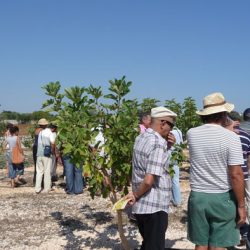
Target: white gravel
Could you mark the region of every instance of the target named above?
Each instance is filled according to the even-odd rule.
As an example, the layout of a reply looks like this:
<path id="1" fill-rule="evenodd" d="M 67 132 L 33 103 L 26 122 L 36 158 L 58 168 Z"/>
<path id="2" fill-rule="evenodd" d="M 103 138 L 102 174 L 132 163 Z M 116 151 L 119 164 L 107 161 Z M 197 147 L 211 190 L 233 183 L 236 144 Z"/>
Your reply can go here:
<path id="1" fill-rule="evenodd" d="M 111 204 L 109 200 L 98 197 L 92 200 L 87 190 L 83 194 L 75 196 L 70 196 L 65 194 L 63 188 L 59 185 L 64 181 L 60 179 L 54 191 L 48 194 L 42 194 L 36 195 L 32 183 L 33 168 L 26 168 L 26 176 L 28 183 L 21 187 L 13 189 L 10 188 L 9 180 L 0 175 L 0 249 L 45 249 L 43 250 L 51 249 L 55 250 L 66 249 L 121 249 L 121 246 L 116 223 L 115 213 L 111 211 Z M 166 248 L 183 249 L 193 249 L 194 245 L 187 240 L 186 235 L 186 205 L 189 192 L 189 187 L 186 179 L 187 174 L 184 170 L 181 185 L 183 200 L 183 204 L 178 208 L 172 207 L 172 211 L 169 215 L 169 224 L 166 236 Z M 136 226 L 128 220 L 124 213 L 124 227 L 132 249 L 140 247 L 141 238 Z M 59 165 L 59 172 L 63 171 Z"/>

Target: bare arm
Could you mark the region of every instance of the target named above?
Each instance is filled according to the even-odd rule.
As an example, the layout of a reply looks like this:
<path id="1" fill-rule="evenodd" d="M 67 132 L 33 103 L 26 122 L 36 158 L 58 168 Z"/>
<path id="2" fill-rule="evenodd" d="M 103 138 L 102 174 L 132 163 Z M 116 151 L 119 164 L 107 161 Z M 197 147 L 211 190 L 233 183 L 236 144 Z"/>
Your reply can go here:
<path id="1" fill-rule="evenodd" d="M 154 183 L 154 175 L 150 174 L 146 174 L 144 179 L 142 183 L 140 184 L 139 189 L 135 192 L 134 193 L 132 192 L 125 196 L 126 199 L 130 199 L 130 200 L 129 204 L 132 205 L 144 194 L 149 191 Z"/>
<path id="2" fill-rule="evenodd" d="M 240 165 L 237 165 L 233 166 L 229 166 L 229 173 L 231 181 L 232 188 L 235 195 L 237 201 L 239 218 L 238 225 L 241 225 L 245 223 L 246 217 L 245 205 L 244 196 L 244 192 L 245 187 L 244 182 L 244 177 L 241 166 Z"/>
<path id="3" fill-rule="evenodd" d="M 55 155 L 55 144 L 52 144 L 51 142 L 51 150 L 53 155 Z"/>
<path id="4" fill-rule="evenodd" d="M 7 144 L 8 144 L 6 140 L 7 139 L 5 139 L 2 145 L 4 151 L 5 149 L 6 151 Z"/>

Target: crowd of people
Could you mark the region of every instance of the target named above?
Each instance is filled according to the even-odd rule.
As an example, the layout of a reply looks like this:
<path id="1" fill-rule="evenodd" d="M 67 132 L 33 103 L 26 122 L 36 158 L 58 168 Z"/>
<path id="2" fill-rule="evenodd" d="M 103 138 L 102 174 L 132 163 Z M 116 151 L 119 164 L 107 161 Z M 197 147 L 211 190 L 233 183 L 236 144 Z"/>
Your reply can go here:
<path id="1" fill-rule="evenodd" d="M 246 109 L 243 114 L 244 121 L 240 124 L 238 118 L 229 123 L 230 116 L 235 106 L 227 102 L 221 93 L 213 93 L 203 98 L 203 109 L 197 112 L 204 124 L 190 129 L 187 133 L 187 139 L 190 161 L 190 184 L 191 190 L 188 202 L 188 227 L 187 238 L 195 245 L 195 250 L 210 250 L 237 249 L 243 246 L 250 250 L 250 228 L 246 222 L 250 220 L 249 180 L 248 176 L 250 168 L 250 108 Z M 163 250 L 165 246 L 165 235 L 168 225 L 168 215 L 171 202 L 177 205 L 182 201 L 178 191 L 179 185 L 179 170 L 175 171 L 176 178 L 170 178 L 169 169 L 169 164 L 171 156 L 171 149 L 174 143 L 181 143 L 182 135 L 177 129 L 173 130 L 176 117 L 175 113 L 164 107 L 156 107 L 151 110 L 151 121 L 147 128 L 142 127 L 141 134 L 137 137 L 134 145 L 132 177 L 132 191 L 126 197 L 132 207 L 132 212 L 137 221 L 138 228 L 143 240 L 140 249 L 155 250 Z"/>
<path id="2" fill-rule="evenodd" d="M 213 93 L 203 98 L 203 109 L 197 112 L 203 122 L 201 126 L 189 129 L 187 133 L 187 142 L 190 160 L 190 184 L 191 190 L 188 202 L 188 209 L 187 216 L 188 220 L 187 235 L 188 239 L 195 244 L 195 250 L 211 250 L 234 249 L 244 245 L 250 250 L 250 228 L 248 224 L 250 216 L 250 107 L 243 112 L 243 120 L 237 112 L 233 111 L 234 105 L 227 102 L 221 93 Z M 163 250 L 165 246 L 165 235 L 167 230 L 169 210 L 171 204 L 177 207 L 181 204 L 181 193 L 179 179 L 179 167 L 177 161 L 174 165 L 174 177 L 170 176 L 169 167 L 172 152 L 175 144 L 183 144 L 182 132 L 175 125 L 177 114 L 165 107 L 152 108 L 150 113 L 143 114 L 140 118 L 140 133 L 136 139 L 134 144 L 132 164 L 132 191 L 126 195 L 132 210 L 132 214 L 135 219 L 142 238 L 141 250 Z M 34 176 L 33 181 L 36 193 L 47 192 L 51 191 L 53 181 L 57 180 L 56 167 L 58 159 L 63 163 L 66 180 L 66 193 L 71 194 L 81 194 L 85 185 L 81 167 L 77 167 L 72 163 L 70 155 L 63 155 L 61 150 L 56 145 L 57 127 L 43 118 L 38 121 L 38 126 L 35 131 L 33 148 L 34 168 Z M 8 164 L 8 175 L 11 180 L 11 188 L 23 184 L 26 180 L 22 177 L 24 170 L 23 163 L 17 164 L 12 163 L 12 149 L 18 144 L 22 152 L 17 126 L 8 126 L 5 135 L 5 147 Z"/>
<path id="3" fill-rule="evenodd" d="M 57 168 L 58 160 L 63 166 L 63 177 L 65 177 L 66 185 L 65 192 L 68 194 L 72 194 L 76 195 L 82 193 L 84 188 L 84 178 L 82 175 L 82 168 L 77 168 L 70 160 L 70 156 L 62 154 L 62 151 L 56 145 L 57 127 L 55 124 L 51 124 L 44 118 L 39 120 L 34 132 L 34 140 L 32 150 L 34 165 L 33 185 L 34 185 L 36 194 L 53 192 L 53 182 L 58 181 Z M 4 144 L 4 149 L 6 153 L 7 165 L 7 174 L 11 181 L 11 187 L 14 188 L 27 183 L 24 177 L 24 162 L 17 164 L 13 164 L 13 149 L 17 144 L 20 150 L 20 154 L 24 155 L 21 141 L 18 135 L 19 130 L 18 127 L 11 124 L 7 124 L 6 128 Z M 23 156 L 23 162 L 25 159 Z"/>

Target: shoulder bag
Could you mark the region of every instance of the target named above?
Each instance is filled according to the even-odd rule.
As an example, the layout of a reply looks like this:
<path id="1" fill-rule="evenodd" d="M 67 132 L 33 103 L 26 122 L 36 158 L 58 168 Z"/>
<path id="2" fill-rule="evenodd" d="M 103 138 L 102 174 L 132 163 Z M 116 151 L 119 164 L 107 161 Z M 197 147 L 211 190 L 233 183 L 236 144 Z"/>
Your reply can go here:
<path id="1" fill-rule="evenodd" d="M 46 157 L 50 157 L 52 153 L 51 146 L 49 145 L 44 145 L 43 141 L 42 132 L 41 130 L 41 140 L 44 150 L 44 156 Z"/>
<path id="2" fill-rule="evenodd" d="M 19 137 L 17 137 L 16 144 L 12 149 L 12 163 L 15 164 L 19 164 L 24 162 L 24 157 L 21 147 Z"/>

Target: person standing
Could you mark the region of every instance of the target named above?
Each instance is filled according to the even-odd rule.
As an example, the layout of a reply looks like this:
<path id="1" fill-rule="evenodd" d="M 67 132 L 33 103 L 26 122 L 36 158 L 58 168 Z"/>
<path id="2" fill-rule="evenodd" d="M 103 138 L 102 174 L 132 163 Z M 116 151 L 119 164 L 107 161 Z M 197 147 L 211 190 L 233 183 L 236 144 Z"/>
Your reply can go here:
<path id="1" fill-rule="evenodd" d="M 7 137 L 11 136 L 10 135 L 10 128 L 13 127 L 13 124 L 9 123 L 6 126 L 6 131 L 4 133 L 4 149 L 6 157 L 6 176 L 9 177 L 9 173 L 8 160 L 7 152 L 9 148 L 9 144 L 6 141 Z"/>
<path id="2" fill-rule="evenodd" d="M 32 148 L 33 159 L 34 165 L 34 171 L 33 180 L 33 184 L 35 187 L 36 179 L 36 175 L 37 171 L 36 171 L 37 155 L 38 139 L 39 133 L 46 127 L 43 125 L 41 125 L 41 121 L 42 123 L 43 121 L 41 118 L 38 122 L 38 127 L 36 127 L 34 134 L 34 140 Z M 42 185 L 43 187 L 43 184 Z"/>
<path id="3" fill-rule="evenodd" d="M 243 122 L 241 122 L 241 128 L 244 129 L 250 136 L 250 108 L 247 108 L 243 113 Z M 250 226 L 249 229 L 247 239 L 247 250 L 250 250 Z M 250 179 L 249 177 L 247 183 L 247 187 L 246 189 L 250 190 Z M 250 157 L 248 157 L 248 171 L 250 174 Z M 249 219 L 250 215 L 249 217 L 250 211 L 250 206 L 248 202 L 248 219 Z M 248 201 L 250 200 L 250 194 L 248 192 L 248 198 L 246 199 L 249 199 Z"/>
<path id="4" fill-rule="evenodd" d="M 35 193 L 40 193 L 42 189 L 41 185 L 43 176 L 44 176 L 44 192 L 49 192 L 51 189 L 51 176 L 52 158 L 52 154 L 55 154 L 55 139 L 53 134 L 50 128 L 46 127 L 48 126 L 48 121 L 43 118 L 38 121 L 39 125 L 44 129 L 40 131 L 38 138 L 37 157 L 36 172 L 37 170 L 36 176 Z M 50 146 L 51 148 L 51 153 L 50 155 L 46 155 L 44 154 L 44 150 L 46 146 Z"/>
<path id="5" fill-rule="evenodd" d="M 196 112 L 200 116 L 204 124 L 195 128 L 191 128 L 187 134 L 190 158 L 190 182 L 191 190 L 188 202 L 188 239 L 195 244 L 195 250 L 205 250 L 210 249 L 217 250 L 232 246 L 239 244 L 239 231 L 237 227 L 244 224 L 246 219 L 246 214 L 244 196 L 244 179 L 241 165 L 244 163 L 240 139 L 236 134 L 221 126 L 226 123 L 227 114 L 234 109 L 234 105 L 226 102 L 224 96 L 220 93 L 213 93 L 203 98 L 203 110 Z"/>
<path id="6" fill-rule="evenodd" d="M 163 250 L 165 245 L 165 235 L 168 224 L 168 214 L 171 197 L 171 178 L 168 172 L 169 158 L 171 154 L 169 150 L 175 142 L 175 138 L 170 132 L 174 125 L 176 114 L 170 110 L 164 107 L 156 107 L 151 110 L 151 127 L 137 137 L 134 146 L 133 154 L 132 187 L 132 191 L 125 198 L 130 199 L 129 204 L 132 205 L 132 212 L 136 218 L 139 231 L 143 239 L 141 249 L 150 250 Z"/>
<path id="7" fill-rule="evenodd" d="M 17 187 L 17 183 L 16 176 L 17 178 L 16 167 L 12 162 L 12 150 L 17 144 L 17 142 L 20 143 L 18 140 L 18 130 L 19 130 L 17 126 L 11 126 L 9 129 L 9 134 L 6 139 L 5 144 L 6 150 L 6 154 L 8 162 L 8 176 L 11 180 L 11 186 L 12 188 Z"/>
<path id="8" fill-rule="evenodd" d="M 55 154 L 52 155 L 52 161 L 51 174 L 51 178 L 52 182 L 54 182 L 58 180 L 57 173 L 56 174 L 57 167 L 57 163 L 59 155 L 58 149 L 57 148 L 55 144 Z M 50 124 L 49 128 L 50 128 L 52 132 L 54 137 L 54 141 L 56 140 L 57 132 L 57 126 L 54 124 Z"/>
<path id="9" fill-rule="evenodd" d="M 146 129 L 150 127 L 151 121 L 151 117 L 149 113 L 142 113 L 140 116 L 140 122 L 139 126 L 140 128 L 140 133 L 143 133 L 147 130 Z"/>
<path id="10" fill-rule="evenodd" d="M 250 161 L 250 134 L 248 134 L 245 130 L 241 128 L 241 123 L 242 119 L 239 113 L 235 111 L 232 111 L 232 112 L 228 114 L 228 118 L 226 126 L 229 130 L 230 129 L 236 133 L 240 138 L 243 153 L 244 165 L 241 166 L 244 175 L 245 187 L 245 197 L 247 210 L 248 222 L 250 221 L 250 181 L 249 177 Z M 240 228 L 241 238 L 241 243 L 238 247 L 244 246 L 246 243 L 248 246 L 248 248 L 250 248 L 249 231 L 249 226 L 250 225 L 246 224 Z"/>
<path id="11" fill-rule="evenodd" d="M 82 166 L 78 167 L 73 163 L 71 158 L 70 155 L 63 155 L 62 157 L 63 165 L 65 169 L 66 183 L 66 193 L 70 195 L 75 195 L 83 193 L 84 184 L 83 179 L 82 173 L 83 169 Z"/>
<path id="12" fill-rule="evenodd" d="M 249 135 L 250 133 L 250 108 L 247 108 L 243 113 L 243 120 L 245 121 L 241 122 L 241 128 L 245 130 Z"/>
<path id="13" fill-rule="evenodd" d="M 174 205 L 175 206 L 179 206 L 181 203 L 181 198 L 182 200 L 181 193 L 179 179 L 179 174 L 180 168 L 176 162 L 173 166 L 174 174 L 174 175 L 172 178 L 172 201 Z M 181 130 L 176 127 L 174 127 L 174 128 L 171 132 L 174 136 L 176 140 L 176 143 L 174 144 L 181 145 L 179 144 L 183 143 L 183 138 Z"/>
<path id="14" fill-rule="evenodd" d="M 23 162 L 17 163 L 12 163 L 13 168 L 16 174 L 15 183 L 18 185 L 26 184 L 27 183 L 25 179 L 23 178 L 24 174 L 24 152 L 22 146 L 21 140 L 19 136 L 19 128 L 17 126 L 13 126 L 11 129 L 13 134 L 13 130 L 16 138 L 16 142 L 15 147 L 19 148 L 20 153 L 23 155 Z M 13 146 L 11 151 L 13 152 Z"/>

